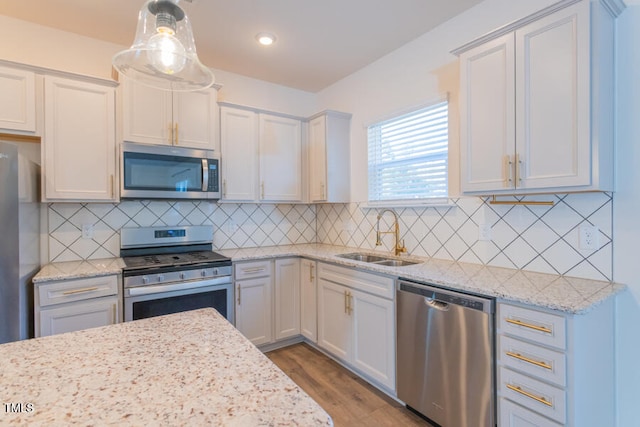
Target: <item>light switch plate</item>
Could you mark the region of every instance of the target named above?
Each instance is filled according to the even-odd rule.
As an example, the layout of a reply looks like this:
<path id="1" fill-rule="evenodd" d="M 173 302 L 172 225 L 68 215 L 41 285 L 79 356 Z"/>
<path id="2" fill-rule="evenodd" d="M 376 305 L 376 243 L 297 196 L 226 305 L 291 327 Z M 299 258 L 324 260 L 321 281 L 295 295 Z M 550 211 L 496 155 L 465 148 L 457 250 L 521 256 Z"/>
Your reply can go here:
<path id="1" fill-rule="evenodd" d="M 82 224 L 82 238 L 85 239 L 92 239 L 94 236 L 94 225 L 92 224 Z"/>

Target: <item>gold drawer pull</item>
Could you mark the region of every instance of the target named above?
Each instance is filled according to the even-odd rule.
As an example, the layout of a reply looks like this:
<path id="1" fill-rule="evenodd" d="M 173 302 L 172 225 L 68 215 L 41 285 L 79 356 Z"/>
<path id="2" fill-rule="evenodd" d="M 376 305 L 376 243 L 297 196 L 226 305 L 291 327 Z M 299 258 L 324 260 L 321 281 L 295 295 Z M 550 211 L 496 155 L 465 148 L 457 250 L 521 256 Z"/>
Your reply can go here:
<path id="1" fill-rule="evenodd" d="M 70 295 L 89 292 L 95 291 L 99 289 L 98 287 L 91 287 L 89 288 L 85 288 L 73 290 L 71 290 L 63 292 L 63 295 Z"/>
<path id="2" fill-rule="evenodd" d="M 520 321 L 521 320 L 507 318 L 506 321 L 507 322 L 515 325 L 524 327 L 532 329 L 538 331 L 550 334 L 553 332 L 551 328 L 535 325 L 527 323 Z"/>
<path id="3" fill-rule="evenodd" d="M 518 353 L 508 351 L 507 350 L 506 355 L 526 362 L 547 369 L 551 370 L 552 366 L 547 363 L 528 358 Z"/>
<path id="4" fill-rule="evenodd" d="M 539 402 L 551 407 L 553 406 L 552 403 L 547 400 L 543 397 L 537 396 L 533 394 L 521 389 L 519 386 L 515 386 L 510 384 L 506 384 L 507 388 Z"/>
<path id="5" fill-rule="evenodd" d="M 243 269 L 243 273 L 248 274 L 257 273 L 265 271 L 265 267 L 255 267 L 251 268 Z"/>

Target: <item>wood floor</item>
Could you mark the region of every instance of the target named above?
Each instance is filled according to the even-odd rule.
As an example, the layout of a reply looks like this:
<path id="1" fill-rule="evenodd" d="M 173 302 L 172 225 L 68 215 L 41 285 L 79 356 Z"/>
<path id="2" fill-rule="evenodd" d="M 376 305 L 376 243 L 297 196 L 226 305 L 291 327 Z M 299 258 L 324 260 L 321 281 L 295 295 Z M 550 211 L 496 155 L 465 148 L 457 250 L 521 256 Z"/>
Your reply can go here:
<path id="1" fill-rule="evenodd" d="M 329 413 L 333 420 L 336 427 L 345 427 L 364 426 L 368 427 L 387 426 L 391 427 L 402 426 L 413 426 L 430 427 L 429 423 L 408 410 L 392 399 L 321 353 L 306 344 L 303 343 L 272 351 L 265 354 L 297 384 Z"/>

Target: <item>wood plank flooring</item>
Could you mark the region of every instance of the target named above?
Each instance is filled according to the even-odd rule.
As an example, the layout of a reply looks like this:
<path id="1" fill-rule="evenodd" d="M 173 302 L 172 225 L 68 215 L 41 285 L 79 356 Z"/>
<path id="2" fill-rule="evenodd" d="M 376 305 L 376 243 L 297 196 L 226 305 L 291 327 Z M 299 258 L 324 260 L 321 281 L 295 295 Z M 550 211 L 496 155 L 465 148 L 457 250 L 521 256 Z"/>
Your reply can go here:
<path id="1" fill-rule="evenodd" d="M 392 399 L 318 351 L 306 344 L 302 343 L 266 353 L 268 357 L 308 394 L 314 399 L 330 414 L 336 427 L 345 427 L 364 426 L 368 427 L 381 426 L 413 426 L 430 427 L 430 424 Z"/>

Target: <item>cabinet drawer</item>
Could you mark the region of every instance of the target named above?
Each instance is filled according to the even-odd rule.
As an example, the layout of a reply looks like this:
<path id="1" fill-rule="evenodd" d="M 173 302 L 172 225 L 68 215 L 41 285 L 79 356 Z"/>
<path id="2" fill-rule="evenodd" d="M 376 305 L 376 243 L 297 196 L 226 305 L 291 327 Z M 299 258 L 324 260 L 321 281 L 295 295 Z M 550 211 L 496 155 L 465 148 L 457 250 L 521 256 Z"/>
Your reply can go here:
<path id="1" fill-rule="evenodd" d="M 559 352 L 544 348 L 505 336 L 499 336 L 499 352 L 498 357 L 502 365 L 525 373 L 558 385 L 564 387 L 566 384 L 566 357 L 564 353 Z"/>
<path id="2" fill-rule="evenodd" d="M 59 281 L 41 284 L 38 288 L 39 304 L 42 307 L 52 305 L 65 303 L 118 294 L 118 275 L 107 276 Z"/>
<path id="3" fill-rule="evenodd" d="M 240 279 L 255 278 L 259 277 L 270 276 L 272 271 L 272 264 L 271 260 L 261 260 L 263 261 L 258 261 L 243 263 L 239 263 L 234 265 L 235 271 L 235 278 L 236 280 Z"/>
<path id="4" fill-rule="evenodd" d="M 498 403 L 499 420 L 498 425 L 502 427 L 561 427 L 561 425 L 550 420 L 538 414 L 516 404 L 506 399 L 502 398 Z"/>
<path id="5" fill-rule="evenodd" d="M 506 368 L 500 366 L 498 378 L 498 392 L 500 397 L 504 397 L 529 409 L 552 419 L 562 424 L 566 422 L 566 392 L 562 389 L 552 386 Z"/>
<path id="6" fill-rule="evenodd" d="M 330 264 L 318 263 L 318 276 L 323 279 L 344 285 L 367 292 L 371 294 L 381 296 L 388 299 L 393 299 L 395 290 L 394 287 L 394 279 L 392 278 L 371 273 L 359 271 L 355 269 L 342 267 Z"/>
<path id="7" fill-rule="evenodd" d="M 498 305 L 499 327 L 502 333 L 533 341 L 545 345 L 555 347 L 559 349 L 566 349 L 566 320 L 564 316 L 552 314 L 531 309 L 500 303 Z"/>

